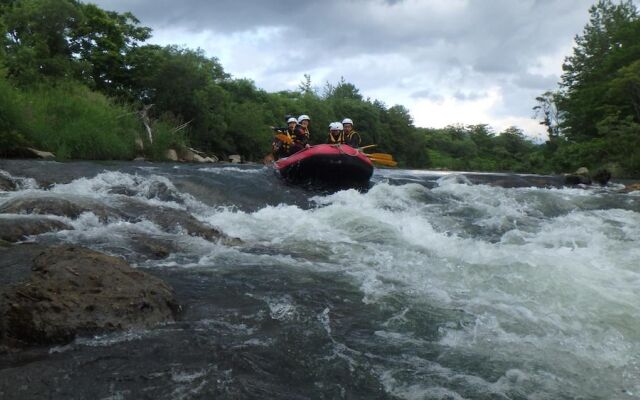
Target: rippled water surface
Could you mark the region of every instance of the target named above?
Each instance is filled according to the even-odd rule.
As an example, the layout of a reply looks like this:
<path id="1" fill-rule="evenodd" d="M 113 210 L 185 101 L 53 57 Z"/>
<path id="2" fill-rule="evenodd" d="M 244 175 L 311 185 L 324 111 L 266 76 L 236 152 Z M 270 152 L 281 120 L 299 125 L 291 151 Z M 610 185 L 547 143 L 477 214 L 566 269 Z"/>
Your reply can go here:
<path id="1" fill-rule="evenodd" d="M 135 202 L 151 209 L 165 207 L 181 210 L 243 242 L 237 245 L 210 242 L 145 220 L 131 221 L 114 218 L 104 221 L 90 211 L 73 220 L 59 217 L 75 229 L 42 235 L 30 239 L 45 244 L 73 243 L 127 258 L 129 262 L 166 280 L 175 288 L 184 310 L 179 321 L 150 330 L 78 339 L 70 345 L 34 351 L 21 358 L 0 362 L 0 392 L 20 398 L 172 399 L 215 398 L 584 399 L 640 399 L 640 195 L 619 193 L 615 185 L 605 188 L 539 188 L 541 177 L 454 174 L 399 170 L 376 171 L 369 191 L 323 192 L 285 185 L 267 167 L 154 164 L 115 164 L 20 162 L 4 161 L 0 168 L 6 174 L 24 178 L 18 192 L 0 192 L 0 205 L 17 197 L 58 196 L 123 208 Z M 135 245 L 137 237 L 171 244 L 171 254 L 164 258 L 150 257 Z"/>

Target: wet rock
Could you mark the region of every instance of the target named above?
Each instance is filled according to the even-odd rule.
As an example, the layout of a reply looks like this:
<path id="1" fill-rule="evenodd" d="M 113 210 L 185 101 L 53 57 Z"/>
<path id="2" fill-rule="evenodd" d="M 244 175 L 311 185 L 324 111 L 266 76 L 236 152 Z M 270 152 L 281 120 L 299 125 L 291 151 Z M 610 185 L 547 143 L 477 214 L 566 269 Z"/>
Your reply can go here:
<path id="1" fill-rule="evenodd" d="M 191 236 L 197 236 L 209 240 L 215 240 L 227 237 L 222 232 L 217 229 L 197 220 L 197 219 L 185 211 L 164 207 L 149 209 L 143 216 L 158 225 L 164 230 L 170 232 L 184 231 Z"/>
<path id="2" fill-rule="evenodd" d="M 158 199 L 162 201 L 169 201 L 179 203 L 184 203 L 178 192 L 170 188 L 166 183 L 158 181 L 154 181 L 149 187 L 147 192 L 146 197 L 151 199 L 152 198 Z"/>
<path id="3" fill-rule="evenodd" d="M 178 155 L 175 149 L 168 149 L 165 155 L 166 159 L 172 161 L 178 161 Z"/>
<path id="4" fill-rule="evenodd" d="M 29 236 L 42 234 L 48 232 L 73 229 L 70 225 L 55 219 L 45 217 L 31 216 L 0 216 L 0 239 L 9 242 L 16 242 L 24 239 Z"/>
<path id="5" fill-rule="evenodd" d="M 136 253 L 143 254 L 144 258 L 157 260 L 166 258 L 172 253 L 177 251 L 177 248 L 173 241 L 169 239 L 164 239 L 156 238 L 144 235 L 132 235 L 129 240 L 129 242 Z"/>
<path id="6" fill-rule="evenodd" d="M 193 160 L 191 161 L 202 163 L 206 162 L 205 158 L 197 154 L 194 154 L 193 156 Z"/>
<path id="7" fill-rule="evenodd" d="M 27 148 L 24 150 L 27 150 L 32 156 L 36 158 L 47 159 L 53 159 L 56 157 L 53 153 L 45 151 L 38 150 L 33 148 Z"/>
<path id="8" fill-rule="evenodd" d="M 11 179 L 1 174 L 0 175 L 0 191 L 13 191 L 17 189 L 15 182 Z"/>
<path id="9" fill-rule="evenodd" d="M 610 180 L 612 176 L 612 174 L 608 169 L 604 168 L 598 170 L 594 173 L 592 177 L 593 181 L 601 185 L 601 186 L 605 186 Z"/>
<path id="10" fill-rule="evenodd" d="M 27 281 L 31 274 L 32 260 L 48 247 L 34 243 L 22 243 L 20 244 L 10 243 L 0 249 L 0 292 L 4 286 L 18 284 Z"/>
<path id="11" fill-rule="evenodd" d="M 187 149 L 181 152 L 181 159 L 184 161 L 188 162 L 192 162 L 196 153 L 188 149 Z"/>
<path id="12" fill-rule="evenodd" d="M 589 185 L 591 184 L 591 180 L 589 177 L 585 177 L 580 175 L 570 174 L 566 175 L 565 176 L 565 185 L 578 185 L 580 184 Z"/>
<path id="13" fill-rule="evenodd" d="M 583 176 L 589 176 L 589 170 L 585 167 L 581 167 L 577 169 L 574 174 L 576 175 Z"/>
<path id="14" fill-rule="evenodd" d="M 34 258 L 32 266 L 32 272 L 28 280 L 4 288 L 0 296 L 0 343 L 14 347 L 66 343 L 78 336 L 125 329 L 150 327 L 156 324 L 174 320 L 178 307 L 172 289 L 159 279 L 130 267 L 124 260 L 80 247 L 61 246 L 48 248 Z"/>
<path id="15" fill-rule="evenodd" d="M 621 192 L 628 193 L 636 191 L 640 191 L 640 183 L 633 183 L 625 185 L 625 188 Z"/>
<path id="16" fill-rule="evenodd" d="M 198 220 L 186 211 L 169 207 L 156 206 L 152 207 L 145 203 L 133 198 L 125 198 L 120 200 L 119 208 L 125 214 L 124 219 L 132 221 L 144 220 L 145 219 L 154 223 L 167 232 L 175 233 L 184 232 L 192 236 L 197 236 L 209 240 L 229 239 L 221 231 Z"/>
<path id="17" fill-rule="evenodd" d="M 586 167 L 581 167 L 572 174 L 565 175 L 565 185 L 578 185 L 580 184 L 589 185 L 593 182 L 590 176 L 589 171 Z"/>
<path id="18" fill-rule="evenodd" d="M 109 189 L 107 193 L 111 194 L 130 196 L 134 196 L 138 193 L 137 192 L 129 187 L 124 185 L 117 185 L 119 186 L 114 186 Z"/>
<path id="19" fill-rule="evenodd" d="M 179 192 L 169 187 L 166 183 L 159 181 L 155 181 L 150 184 L 145 193 L 142 193 L 130 187 L 122 185 L 114 186 L 107 191 L 111 194 L 125 195 L 126 196 L 133 197 L 142 194 L 149 199 L 156 199 L 167 202 L 168 201 L 179 203 L 183 203 L 183 200 Z"/>
<path id="20" fill-rule="evenodd" d="M 51 195 L 41 195 L 37 196 L 22 197 L 13 199 L 0 206 L 0 213 L 27 214 L 34 214 L 63 216 L 74 219 L 79 217 L 83 212 L 91 212 L 98 216 L 99 219 L 104 222 L 112 218 L 117 218 L 121 216 L 119 212 L 91 199 L 81 198 L 76 197 L 73 201 L 65 198 Z"/>
<path id="21" fill-rule="evenodd" d="M 228 158 L 231 163 L 241 163 L 242 158 L 241 157 L 240 155 L 230 155 Z"/>

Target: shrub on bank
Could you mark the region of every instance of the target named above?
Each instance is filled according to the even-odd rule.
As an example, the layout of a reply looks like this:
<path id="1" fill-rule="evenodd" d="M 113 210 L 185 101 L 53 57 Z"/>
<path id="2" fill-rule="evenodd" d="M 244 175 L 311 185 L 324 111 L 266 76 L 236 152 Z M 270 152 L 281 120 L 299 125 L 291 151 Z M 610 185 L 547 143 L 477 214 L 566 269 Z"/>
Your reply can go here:
<path id="1" fill-rule="evenodd" d="M 126 108 L 115 104 L 103 95 L 92 91 L 79 83 L 63 82 L 51 86 L 37 85 L 22 92 L 21 104 L 26 123 L 25 132 L 28 139 L 37 147 L 54 152 L 59 159 L 132 159 L 135 154 L 135 140 L 141 125 L 135 114 Z"/>
<path id="2" fill-rule="evenodd" d="M 20 147 L 29 145 L 28 141 L 24 137 L 22 124 L 21 111 L 17 101 L 18 97 L 17 91 L 4 79 L 0 76 L 0 156 L 9 156 L 19 149 Z"/>

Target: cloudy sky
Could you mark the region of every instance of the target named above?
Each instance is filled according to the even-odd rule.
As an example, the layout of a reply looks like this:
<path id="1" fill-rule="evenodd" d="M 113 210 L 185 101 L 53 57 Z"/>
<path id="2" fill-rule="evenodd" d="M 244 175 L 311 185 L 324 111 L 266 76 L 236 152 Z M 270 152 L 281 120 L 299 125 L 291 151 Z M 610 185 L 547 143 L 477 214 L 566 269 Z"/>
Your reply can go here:
<path id="1" fill-rule="evenodd" d="M 517 125 L 532 137 L 544 135 L 543 130 L 532 118 L 535 96 L 557 86 L 564 57 L 571 53 L 574 36 L 581 32 L 588 19 L 588 8 L 595 0 L 232 0 L 100 0 L 95 2 L 104 9 L 131 12 L 154 31 L 151 43 L 184 45 L 191 48 L 202 47 L 208 56 L 215 56 L 232 76 L 253 79 L 258 86 L 269 91 L 296 89 L 306 73 L 311 75 L 313 84 L 322 87 L 326 81 L 336 83 L 341 76 L 358 87 L 364 96 L 379 99 L 388 105 L 401 104 L 409 108 L 417 126 L 438 127 L 456 123 L 470 124 L 488 123 L 498 130 Z"/>

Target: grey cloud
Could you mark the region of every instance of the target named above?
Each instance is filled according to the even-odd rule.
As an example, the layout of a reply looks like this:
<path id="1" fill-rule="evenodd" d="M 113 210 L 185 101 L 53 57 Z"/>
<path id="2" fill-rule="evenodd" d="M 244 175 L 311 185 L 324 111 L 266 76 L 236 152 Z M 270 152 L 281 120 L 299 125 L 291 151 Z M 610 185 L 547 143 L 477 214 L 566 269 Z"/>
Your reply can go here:
<path id="1" fill-rule="evenodd" d="M 343 75 L 363 90 L 398 86 L 399 80 L 426 80 L 428 84 L 407 85 L 407 97 L 438 99 L 438 93 L 450 93 L 453 86 L 461 89 L 454 94 L 462 100 L 472 100 L 494 86 L 500 85 L 509 98 L 503 112 L 523 116 L 530 114 L 529 99 L 515 100 L 516 95 L 529 96 L 554 87 L 557 77 L 532 75 L 527 70 L 537 58 L 564 49 L 587 22 L 587 10 L 594 0 L 507 0 L 428 2 L 401 0 L 282 0 L 275 2 L 260 0 L 188 0 L 181 2 L 166 0 L 98 0 L 97 4 L 104 8 L 133 12 L 145 24 L 157 30 L 180 28 L 194 32 L 212 31 L 217 35 L 229 35 L 271 27 L 280 28 L 280 33 L 269 45 L 269 52 L 278 61 L 266 62 L 251 59 L 251 54 L 246 55 L 248 62 L 255 63 L 262 76 L 298 78 L 311 70 L 330 70 L 329 75 L 338 78 Z M 345 63 L 341 60 L 365 60 L 361 63 Z M 293 55 L 290 49 L 302 49 Z M 380 61 L 372 66 L 371 59 Z M 425 69 L 430 72 L 425 79 Z"/>
<path id="2" fill-rule="evenodd" d="M 515 80 L 515 84 L 520 87 L 530 89 L 535 89 L 541 91 L 548 90 L 553 88 L 557 85 L 558 81 L 558 77 L 551 75 L 543 76 L 543 75 L 527 73 L 519 74 Z"/>
<path id="3" fill-rule="evenodd" d="M 429 89 L 425 89 L 423 90 L 416 91 L 411 94 L 412 99 L 413 98 L 420 99 L 426 99 L 437 102 L 440 102 L 444 100 L 444 96 L 434 93 L 430 90 Z"/>
<path id="4" fill-rule="evenodd" d="M 465 92 L 459 90 L 455 92 L 453 96 L 458 100 L 463 101 L 472 101 L 477 100 L 483 98 L 487 96 L 487 92 L 477 92 L 473 91 Z"/>

